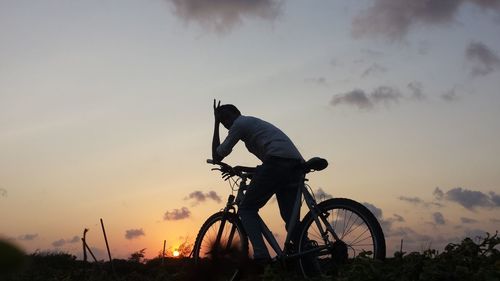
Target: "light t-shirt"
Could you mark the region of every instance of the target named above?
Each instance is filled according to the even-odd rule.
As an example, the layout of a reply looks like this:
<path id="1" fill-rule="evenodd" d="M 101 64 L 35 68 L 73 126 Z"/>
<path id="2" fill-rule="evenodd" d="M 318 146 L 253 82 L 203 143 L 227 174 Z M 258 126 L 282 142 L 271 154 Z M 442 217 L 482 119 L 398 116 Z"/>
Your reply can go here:
<path id="1" fill-rule="evenodd" d="M 269 157 L 277 157 L 302 160 L 303 159 L 300 153 L 288 136 L 275 126 L 267 122 L 255 117 L 240 115 L 233 123 L 229 130 L 228 135 L 224 141 L 217 147 L 217 152 L 220 156 L 225 157 L 230 154 L 233 148 L 239 140 L 242 140 L 249 151 L 262 161 Z"/>

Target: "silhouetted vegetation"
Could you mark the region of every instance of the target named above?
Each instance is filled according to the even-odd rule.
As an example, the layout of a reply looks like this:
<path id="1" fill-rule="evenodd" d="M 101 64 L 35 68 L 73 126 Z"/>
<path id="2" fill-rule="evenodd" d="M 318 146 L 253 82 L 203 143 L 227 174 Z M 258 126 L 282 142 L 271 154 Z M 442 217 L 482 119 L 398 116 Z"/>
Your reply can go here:
<path id="1" fill-rule="evenodd" d="M 444 280 L 459 281 L 463 280 L 490 281 L 500 280 L 500 238 L 497 234 L 475 241 L 467 237 L 460 244 L 449 244 L 441 254 L 431 249 L 422 252 L 402 253 L 397 251 L 394 257 L 381 261 L 373 260 L 367 257 L 361 256 L 350 262 L 335 269 L 332 276 L 312 279 L 318 281 L 358 281 L 365 280 L 370 281 L 383 280 L 406 281 L 429 280 L 433 281 Z M 211 280 L 210 271 L 217 270 L 213 264 L 195 268 L 190 258 L 165 258 L 163 264 L 161 257 L 148 260 L 144 260 L 144 249 L 131 254 L 128 260 L 113 260 L 116 276 L 114 275 L 109 262 L 99 263 L 85 263 L 66 253 L 36 253 L 26 256 L 23 268 L 18 267 L 16 272 L 5 272 L 0 280 L 11 281 L 37 280 L 94 281 L 109 280 L 128 281 L 143 280 L 147 281 L 176 280 L 182 281 L 199 280 Z M 277 263 L 267 267 L 262 276 L 244 277 L 242 281 L 256 280 L 273 281 L 281 280 L 292 281 L 305 280 L 294 270 L 286 269 Z"/>

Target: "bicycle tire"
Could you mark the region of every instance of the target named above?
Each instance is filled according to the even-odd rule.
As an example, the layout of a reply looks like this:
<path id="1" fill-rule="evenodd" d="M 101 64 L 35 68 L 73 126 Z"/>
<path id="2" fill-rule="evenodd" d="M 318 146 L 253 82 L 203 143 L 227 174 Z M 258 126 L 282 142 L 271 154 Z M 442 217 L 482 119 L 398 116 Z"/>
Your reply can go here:
<path id="1" fill-rule="evenodd" d="M 386 253 L 385 238 L 381 227 L 375 216 L 363 205 L 353 200 L 344 198 L 333 198 L 320 203 L 316 206 L 323 214 L 327 214 L 326 219 L 333 228 L 341 240 L 336 242 L 331 233 L 328 236 L 330 243 L 320 251 L 314 251 L 314 247 L 326 246 L 327 244 L 321 236 L 314 219 L 314 216 L 310 210 L 304 217 L 299 228 L 299 241 L 298 246 L 300 270 L 305 277 L 309 277 L 320 274 L 329 274 L 336 270 L 336 265 L 347 262 L 348 260 L 361 255 L 381 260 L 385 259 Z M 309 253 L 301 255 L 304 251 L 309 251 Z M 322 227 L 324 228 L 324 222 L 321 222 Z M 370 236 L 364 236 L 368 232 Z"/>
<path id="2" fill-rule="evenodd" d="M 247 235 L 239 218 L 236 214 L 230 213 L 218 212 L 209 217 L 204 223 L 200 229 L 197 235 L 193 250 L 193 258 L 196 266 L 203 276 L 204 279 L 209 278 L 213 280 L 231 280 L 240 270 L 244 265 L 248 258 L 248 240 Z M 220 228 L 224 221 L 224 226 L 222 231 L 219 245 L 216 245 L 217 236 Z M 230 242 L 232 231 L 234 233 Z"/>

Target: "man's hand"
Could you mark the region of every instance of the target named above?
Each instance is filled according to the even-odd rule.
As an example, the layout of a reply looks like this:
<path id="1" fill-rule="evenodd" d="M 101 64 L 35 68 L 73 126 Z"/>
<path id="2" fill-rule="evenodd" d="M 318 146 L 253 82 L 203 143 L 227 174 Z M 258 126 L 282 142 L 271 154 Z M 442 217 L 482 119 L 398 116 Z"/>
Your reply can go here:
<path id="1" fill-rule="evenodd" d="M 214 112 L 215 122 L 218 123 L 220 122 L 218 115 L 218 112 L 217 111 L 220 106 L 221 101 L 219 99 L 218 104 L 215 98 L 213 102 L 213 106 Z"/>
<path id="2" fill-rule="evenodd" d="M 217 148 L 220 144 L 219 131 L 219 126 L 220 122 L 219 117 L 217 113 L 218 109 L 220 106 L 220 99 L 218 103 L 217 102 L 214 98 L 213 105 L 215 121 L 214 131 L 212 143 L 212 159 L 217 162 L 221 161 L 224 157 L 219 156 L 217 152 Z"/>
<path id="3" fill-rule="evenodd" d="M 236 171 L 234 170 L 229 166 L 222 166 L 221 169 L 222 174 L 222 178 L 226 181 L 230 178 L 236 175 Z"/>

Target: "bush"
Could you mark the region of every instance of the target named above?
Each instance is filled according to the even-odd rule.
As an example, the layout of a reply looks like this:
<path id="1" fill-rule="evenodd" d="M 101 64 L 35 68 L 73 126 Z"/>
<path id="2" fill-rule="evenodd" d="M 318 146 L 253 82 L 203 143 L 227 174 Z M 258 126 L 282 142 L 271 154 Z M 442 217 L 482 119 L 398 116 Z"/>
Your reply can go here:
<path id="1" fill-rule="evenodd" d="M 342 281 L 353 280 L 351 281 L 366 280 L 396 280 L 400 281 L 427 280 L 432 281 L 436 280 L 464 281 L 468 280 L 481 281 L 491 281 L 496 280 L 500 281 L 500 254 L 498 248 L 500 244 L 500 239 L 498 233 L 492 236 L 488 235 L 477 244 L 472 239 L 468 238 L 464 239 L 460 244 L 448 244 L 443 253 L 438 254 L 436 250 L 427 250 L 422 253 L 414 252 L 407 255 L 403 253 L 396 253 L 394 258 L 388 259 L 384 262 L 375 261 L 364 258 L 355 259 L 352 263 L 347 265 L 340 269 L 337 280 Z"/>
<path id="2" fill-rule="evenodd" d="M 449 244 L 442 253 L 430 249 L 424 252 L 396 253 L 394 257 L 382 261 L 374 260 L 362 255 L 344 265 L 334 269 L 335 275 L 327 277 L 318 277 L 313 281 L 418 281 L 426 280 L 431 281 L 463 281 L 467 280 L 482 281 L 500 281 L 500 239 L 497 234 L 492 236 L 488 235 L 477 243 L 468 237 L 458 244 Z M 210 276 L 196 274 L 196 268 L 190 258 L 165 258 L 163 266 L 160 258 L 144 261 L 140 250 L 128 260 L 113 260 L 113 264 L 116 271 L 116 276 L 111 269 L 110 263 L 85 263 L 66 253 L 35 253 L 27 256 L 28 264 L 23 272 L 1 277 L 1 281 L 47 280 L 80 281 L 103 281 L 107 280 L 126 281 L 192 281 L 202 281 Z M 278 263 L 267 267 L 264 273 L 258 280 L 271 281 L 299 281 L 306 280 L 289 268 L 283 268 Z M 253 277 L 240 280 L 244 281 L 257 280 Z"/>

